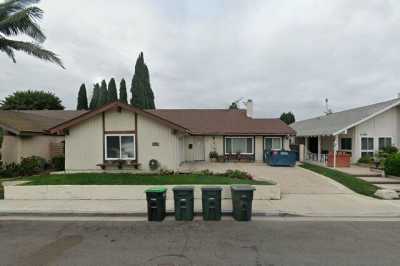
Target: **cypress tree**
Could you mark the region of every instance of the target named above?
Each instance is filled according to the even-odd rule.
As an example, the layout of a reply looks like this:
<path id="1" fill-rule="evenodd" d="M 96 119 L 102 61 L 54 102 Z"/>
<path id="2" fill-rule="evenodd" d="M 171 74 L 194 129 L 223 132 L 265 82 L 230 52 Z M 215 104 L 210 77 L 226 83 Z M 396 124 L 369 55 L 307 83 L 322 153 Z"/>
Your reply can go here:
<path id="1" fill-rule="evenodd" d="M 149 71 L 146 64 L 144 63 L 144 59 L 143 52 L 141 52 L 136 62 L 135 68 L 135 72 L 132 81 L 131 89 L 132 95 L 131 104 L 137 107 L 144 109 L 155 109 L 154 98 L 154 94 L 151 88 L 150 82 Z"/>
<path id="2" fill-rule="evenodd" d="M 127 94 L 126 83 L 124 79 L 122 79 L 120 83 L 120 92 L 119 90 L 120 95 L 119 97 L 120 101 L 126 104 L 128 103 L 127 96 Z"/>
<path id="3" fill-rule="evenodd" d="M 77 104 L 77 110 L 87 110 L 88 108 L 88 102 L 86 88 L 84 82 L 80 87 L 78 95 Z"/>
<path id="4" fill-rule="evenodd" d="M 99 95 L 100 91 L 100 87 L 98 83 L 97 83 L 95 84 L 94 84 L 92 96 L 89 107 L 92 110 L 96 109 L 98 107 Z"/>
<path id="5" fill-rule="evenodd" d="M 99 99 L 97 105 L 97 107 L 100 107 L 108 103 L 108 97 L 107 84 L 105 80 L 102 80 L 99 92 Z"/>
<path id="6" fill-rule="evenodd" d="M 118 95 L 116 85 L 115 79 L 113 78 L 111 78 L 108 85 L 108 102 L 113 102 L 118 101 Z"/>

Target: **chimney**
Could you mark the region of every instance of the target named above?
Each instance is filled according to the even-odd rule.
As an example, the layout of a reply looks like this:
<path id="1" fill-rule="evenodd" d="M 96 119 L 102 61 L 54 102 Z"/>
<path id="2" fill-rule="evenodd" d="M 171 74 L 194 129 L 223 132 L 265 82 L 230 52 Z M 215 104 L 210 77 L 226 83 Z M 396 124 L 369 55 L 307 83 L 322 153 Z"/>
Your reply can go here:
<path id="1" fill-rule="evenodd" d="M 248 99 L 247 102 L 244 103 L 246 107 L 246 113 L 248 117 L 253 118 L 253 101 L 250 99 Z"/>

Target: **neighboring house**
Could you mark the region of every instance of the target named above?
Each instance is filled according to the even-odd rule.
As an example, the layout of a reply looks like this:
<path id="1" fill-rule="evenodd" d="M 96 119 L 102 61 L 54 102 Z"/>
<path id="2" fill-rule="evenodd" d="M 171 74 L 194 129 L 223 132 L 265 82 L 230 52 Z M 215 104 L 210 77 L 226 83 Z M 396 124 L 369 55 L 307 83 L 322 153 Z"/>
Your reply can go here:
<path id="1" fill-rule="evenodd" d="M 252 102 L 248 102 L 247 112 L 243 110 L 207 109 L 142 110 L 119 102 L 114 102 L 92 111 L 86 113 L 49 129 L 51 133 L 65 135 L 65 146 L 66 170 L 77 171 L 121 167 L 129 168 L 139 166 L 143 170 L 149 170 L 149 163 L 152 159 L 157 160 L 162 168 L 171 169 L 178 169 L 181 163 L 191 161 L 208 161 L 210 152 L 215 152 L 221 155 L 240 154 L 253 161 L 263 161 L 263 149 L 289 149 L 289 139 L 296 134 L 292 129 L 278 119 L 252 119 Z"/>
<path id="2" fill-rule="evenodd" d="M 4 131 L 4 135 L 1 152 L 1 158 L 4 163 L 19 163 L 22 157 L 28 157 L 33 155 L 40 156 L 48 160 L 57 155 L 63 154 L 64 144 L 64 135 L 55 136 L 48 133 L 47 129 L 79 115 L 85 113 L 81 111 L 44 110 L 42 111 L 2 111 L 0 113 L 0 126 Z"/>
<path id="3" fill-rule="evenodd" d="M 351 162 L 355 163 L 363 156 L 372 156 L 382 148 L 393 145 L 400 148 L 400 98 L 395 99 L 375 104 L 330 114 L 306 120 L 300 121 L 290 125 L 296 132 L 296 143 L 305 145 L 306 160 L 318 160 L 321 162 L 326 162 L 328 153 L 335 154 L 339 152 L 348 153 L 351 157 Z"/>

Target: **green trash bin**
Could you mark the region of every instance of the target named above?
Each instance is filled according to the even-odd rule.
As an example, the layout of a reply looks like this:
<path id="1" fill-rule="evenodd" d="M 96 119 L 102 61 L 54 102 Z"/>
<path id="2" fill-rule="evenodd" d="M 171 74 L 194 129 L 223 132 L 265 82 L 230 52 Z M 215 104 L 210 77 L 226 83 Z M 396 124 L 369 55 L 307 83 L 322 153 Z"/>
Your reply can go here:
<path id="1" fill-rule="evenodd" d="M 173 188 L 174 196 L 175 218 L 178 221 L 189 221 L 193 220 L 194 212 L 194 188 L 189 186 L 179 186 Z"/>
<path id="2" fill-rule="evenodd" d="M 213 186 L 208 186 L 206 187 L 202 187 L 202 204 L 203 216 L 203 220 L 209 221 L 213 220 L 216 221 L 221 220 L 221 193 L 222 189 L 221 187 Z"/>
<path id="3" fill-rule="evenodd" d="M 167 189 L 163 187 L 154 187 L 156 188 L 151 188 L 146 190 L 147 205 L 148 221 L 163 221 L 166 215 L 166 193 Z"/>
<path id="4" fill-rule="evenodd" d="M 232 185 L 231 188 L 232 198 L 233 214 L 233 218 L 238 221 L 249 221 L 251 220 L 252 212 L 252 207 L 253 193 L 255 189 L 255 188 L 249 185 Z"/>

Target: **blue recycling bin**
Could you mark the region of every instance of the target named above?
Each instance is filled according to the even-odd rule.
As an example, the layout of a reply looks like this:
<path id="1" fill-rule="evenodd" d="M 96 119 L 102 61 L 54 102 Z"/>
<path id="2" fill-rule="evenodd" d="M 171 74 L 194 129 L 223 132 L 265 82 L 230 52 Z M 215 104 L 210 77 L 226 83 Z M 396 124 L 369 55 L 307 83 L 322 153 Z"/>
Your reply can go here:
<path id="1" fill-rule="evenodd" d="M 264 160 L 268 165 L 273 166 L 287 166 L 291 167 L 295 166 L 296 162 L 296 152 L 294 151 L 287 151 L 283 150 L 277 151 L 266 150 L 264 153 Z"/>

